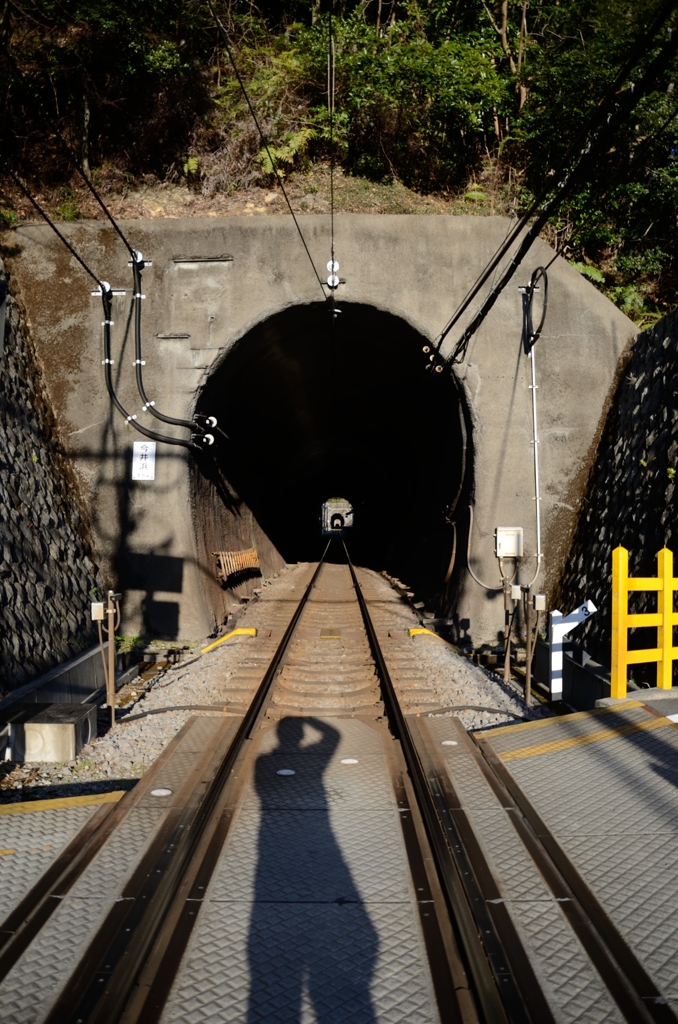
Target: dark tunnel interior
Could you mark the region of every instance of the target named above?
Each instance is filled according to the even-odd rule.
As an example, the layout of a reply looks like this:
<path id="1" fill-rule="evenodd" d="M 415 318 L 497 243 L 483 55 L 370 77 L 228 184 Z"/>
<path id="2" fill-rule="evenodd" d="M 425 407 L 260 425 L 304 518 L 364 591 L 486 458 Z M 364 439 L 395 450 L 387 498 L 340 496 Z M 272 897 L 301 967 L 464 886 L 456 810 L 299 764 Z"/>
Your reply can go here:
<path id="1" fill-rule="evenodd" d="M 446 517 L 454 502 L 461 511 L 471 480 L 470 450 L 465 452 L 465 411 L 451 373 L 426 372 L 425 338 L 401 318 L 366 305 L 342 303 L 335 319 L 327 306 L 319 303 L 291 307 L 254 326 L 227 354 L 211 374 L 198 399 L 197 412 L 215 415 L 219 421 L 215 444 L 200 467 L 202 474 L 220 476 L 248 507 L 286 562 L 317 560 L 325 543 L 320 530 L 321 503 L 337 495 L 353 503 L 355 526 L 346 533 L 346 542 L 355 564 L 391 572 L 425 595 L 441 593 L 451 558 L 454 531 Z"/>

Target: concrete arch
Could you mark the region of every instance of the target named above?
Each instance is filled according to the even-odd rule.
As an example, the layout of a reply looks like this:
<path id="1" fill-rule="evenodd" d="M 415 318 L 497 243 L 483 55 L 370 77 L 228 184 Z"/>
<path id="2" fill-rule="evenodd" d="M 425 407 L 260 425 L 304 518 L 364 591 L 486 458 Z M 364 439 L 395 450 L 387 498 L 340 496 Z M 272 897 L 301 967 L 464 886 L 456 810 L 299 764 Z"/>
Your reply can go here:
<path id="1" fill-rule="evenodd" d="M 204 559 L 215 549 L 246 547 L 255 541 L 270 569 L 272 547 L 287 561 L 314 560 L 322 549 L 319 520 L 321 502 L 336 493 L 348 498 L 354 506 L 356 524 L 348 539 L 355 562 L 402 577 L 427 599 L 443 601 L 454 536 L 447 517 L 472 491 L 472 442 L 465 425 L 470 419 L 452 375 L 422 372 L 424 336 L 402 318 L 364 303 L 344 302 L 335 319 L 326 304 L 321 302 L 291 305 L 250 328 L 214 365 L 197 398 L 196 411 L 219 418 L 218 443 L 194 463 L 192 475 L 197 544 Z"/>

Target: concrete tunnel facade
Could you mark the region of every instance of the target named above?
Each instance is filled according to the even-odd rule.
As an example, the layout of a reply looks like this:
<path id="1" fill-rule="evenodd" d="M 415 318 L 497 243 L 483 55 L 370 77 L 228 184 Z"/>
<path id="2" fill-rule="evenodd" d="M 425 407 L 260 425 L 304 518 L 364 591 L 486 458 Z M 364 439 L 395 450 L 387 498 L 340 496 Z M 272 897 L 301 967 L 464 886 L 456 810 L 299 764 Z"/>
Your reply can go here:
<path id="1" fill-rule="evenodd" d="M 198 411 L 218 416 L 217 444 L 195 460 L 183 449 L 158 446 L 155 481 L 131 481 L 131 448 L 139 436 L 111 407 L 102 378 L 101 306 L 79 266 L 45 226 L 27 225 L 14 232 L 10 287 L 21 299 L 66 450 L 81 481 L 105 575 L 124 592 L 124 632 L 196 639 L 209 633 L 258 584 L 253 578 L 225 591 L 216 580 L 214 551 L 257 547 L 264 575 L 288 561 L 316 559 L 322 547 L 318 521 L 322 500 L 338 494 L 355 503 L 357 521 L 349 543 L 355 563 L 386 570 L 414 587 L 429 609 L 456 617 L 460 632 L 476 643 L 494 641 L 503 624 L 502 599 L 478 586 L 465 570 L 470 502 L 475 506 L 471 561 L 477 576 L 491 585 L 500 583 L 492 536 L 496 526 L 523 526 L 526 547 L 518 578 L 525 583 L 534 575 L 536 546 L 529 363 L 522 349 L 521 285 L 555 254 L 540 240 L 488 317 L 453 376 L 426 372 L 423 345 L 431 343 L 506 234 L 506 218 L 344 215 L 336 218 L 336 249 L 342 280 L 335 297 L 342 313 L 332 318 L 290 218 L 279 216 L 124 222 L 125 234 L 152 264 L 144 273 L 143 335 L 146 390 L 166 414 L 187 417 Z M 558 579 L 622 353 L 635 333 L 634 325 L 560 257 L 549 268 L 549 307 L 537 354 L 544 565 L 538 584 L 548 593 Z M 64 226 L 67 235 L 100 276 L 117 288 L 132 286 L 126 251 L 108 226 L 91 222 Z M 126 328 L 129 294 L 114 298 L 115 377 L 124 406 L 155 430 L 163 427 L 141 411 L 134 383 L 133 340 Z M 317 269 L 329 259 L 328 218 L 310 216 L 299 218 Z M 450 580 L 446 583 L 456 531 L 457 558 Z M 459 337 L 453 331 L 443 352 Z"/>

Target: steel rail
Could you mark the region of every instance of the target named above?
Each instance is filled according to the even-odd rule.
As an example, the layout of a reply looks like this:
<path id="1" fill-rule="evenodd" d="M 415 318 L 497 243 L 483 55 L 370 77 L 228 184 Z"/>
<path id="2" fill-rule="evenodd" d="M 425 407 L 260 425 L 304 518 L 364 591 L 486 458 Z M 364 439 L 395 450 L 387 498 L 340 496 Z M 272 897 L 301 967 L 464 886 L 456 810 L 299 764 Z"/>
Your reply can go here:
<path id="1" fill-rule="evenodd" d="M 166 840 L 153 863 L 140 866 L 146 877 L 135 899 L 116 904 L 99 929 L 83 959 L 47 1017 L 45 1024 L 116 1024 L 121 1018 L 137 984 L 137 980 L 160 932 L 196 850 L 214 820 L 221 796 L 231 777 L 233 768 L 246 742 L 250 738 L 266 708 L 269 693 L 305 606 L 323 566 L 329 542 L 283 636 L 250 705 L 189 822 L 179 821 Z"/>
<path id="2" fill-rule="evenodd" d="M 243 775 L 247 746 L 267 709 L 271 691 L 301 617 L 327 556 L 329 542 L 244 716 L 238 725 L 220 732 L 218 741 L 204 754 L 200 777 L 173 818 L 166 821 L 126 883 L 124 894 L 107 915 L 48 1016 L 45 1024 L 155 1024 L 160 1018 L 196 921 L 195 899 L 201 896 L 214 870 L 231 824 L 235 779 Z M 417 808 L 430 849 L 452 928 L 457 937 L 484 1024 L 544 1024 L 552 1019 L 550 1013 L 534 1013 L 542 995 L 518 939 L 489 911 L 486 900 L 487 872 L 481 853 L 458 828 L 441 781 L 417 743 L 400 706 L 355 570 L 346 551 L 347 564 L 377 673 L 390 730 L 398 742 Z"/>
<path id="3" fill-rule="evenodd" d="M 678 1018 L 653 979 L 578 871 L 573 862 L 541 817 L 515 778 L 493 749 L 487 737 L 477 734 L 471 737 L 464 731 L 460 737 L 503 806 L 514 811 L 507 816 L 561 907 L 624 1018 L 631 1024 L 675 1024 Z"/>
<path id="4" fill-rule="evenodd" d="M 421 816 L 423 820 L 450 915 L 457 925 L 480 1007 L 487 1024 L 526 1024 L 537 1021 L 530 1013 L 516 980 L 511 962 L 502 944 L 484 897 L 475 880 L 475 872 L 451 817 L 436 779 L 427 776 L 396 694 L 361 587 L 344 542 L 345 554 L 380 682 L 385 709 L 392 732 L 400 743 Z"/>

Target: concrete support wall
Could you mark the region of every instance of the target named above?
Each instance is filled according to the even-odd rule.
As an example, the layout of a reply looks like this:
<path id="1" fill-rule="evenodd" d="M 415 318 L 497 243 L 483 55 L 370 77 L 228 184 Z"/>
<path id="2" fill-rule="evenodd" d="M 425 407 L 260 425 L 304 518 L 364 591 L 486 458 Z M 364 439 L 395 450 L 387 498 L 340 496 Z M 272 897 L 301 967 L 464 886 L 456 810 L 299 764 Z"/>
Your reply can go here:
<path id="1" fill-rule="evenodd" d="M 206 582 L 214 574 L 195 538 L 186 456 L 181 449 L 159 449 L 156 481 L 140 484 L 130 480 L 133 430 L 112 413 L 101 377 L 101 307 L 82 271 L 46 227 L 26 225 L 14 233 L 13 279 L 30 314 L 30 325 L 60 425 L 87 501 L 101 555 L 112 576 L 124 566 L 128 581 L 126 630 L 137 630 L 144 621 L 157 623 L 157 632 L 188 637 L 203 636 L 215 622 Z M 322 301 L 320 289 L 289 217 L 274 216 L 126 222 L 126 234 L 153 264 L 144 274 L 144 333 L 147 391 L 168 414 L 189 416 L 202 382 L 251 326 L 292 304 Z M 558 580 L 604 417 L 619 358 L 633 335 L 633 325 L 587 281 L 559 257 L 550 268 L 550 307 L 537 354 L 541 440 L 544 583 L 548 590 Z M 526 556 L 518 578 L 525 582 L 533 576 L 535 547 L 529 364 L 521 349 L 521 296 L 518 289 L 535 267 L 554 258 L 549 246 L 540 241 L 471 344 L 466 360 L 458 369 L 473 420 L 476 513 L 472 558 L 476 573 L 490 584 L 499 580 L 492 539 L 495 525 L 524 526 Z M 344 280 L 336 299 L 364 303 L 400 316 L 432 341 L 506 234 L 510 224 L 503 218 L 345 215 L 336 218 L 336 250 Z M 97 271 L 115 287 L 132 285 L 126 252 L 111 230 L 100 223 L 65 224 L 64 230 Z M 502 603 L 466 577 L 459 596 L 458 613 L 474 643 L 494 639 L 503 625 Z M 123 402 L 147 424 L 133 387 L 133 339 L 123 342 L 128 298 L 115 298 L 116 373 Z M 308 216 L 300 219 L 315 265 L 323 272 L 329 255 L 328 218 Z M 466 512 L 457 510 L 462 539 Z M 265 453 L 251 453 L 261 461 L 265 473 Z"/>
<path id="2" fill-rule="evenodd" d="M 92 558 L 91 539 L 78 497 L 76 477 L 62 455 L 56 425 L 40 373 L 24 331 L 16 302 L 9 298 L 3 343 L 0 347 L 0 696 L 5 694 L 86 648 L 94 639 L 89 616 L 90 589 L 101 582 Z"/>
<path id="3" fill-rule="evenodd" d="M 649 331 L 639 336 L 622 367 L 618 384 L 580 508 L 578 525 L 565 563 L 562 582 L 555 597 L 565 613 L 589 597 L 600 610 L 577 636 L 598 661 L 609 666 L 611 654 L 611 602 L 612 550 L 620 544 L 629 550 L 629 574 L 639 576 L 656 576 L 656 554 L 664 545 L 674 552 L 678 568 L 678 499 L 676 475 L 678 471 L 678 312 L 674 312 Z M 656 629 L 631 630 L 631 645 L 640 648 L 656 646 Z M 634 595 L 632 611 L 656 611 L 656 595 Z M 650 665 L 633 667 L 634 678 L 655 684 L 656 668 Z"/>

